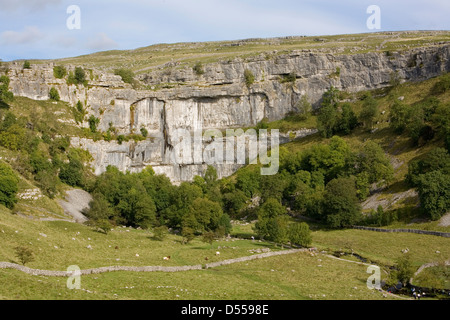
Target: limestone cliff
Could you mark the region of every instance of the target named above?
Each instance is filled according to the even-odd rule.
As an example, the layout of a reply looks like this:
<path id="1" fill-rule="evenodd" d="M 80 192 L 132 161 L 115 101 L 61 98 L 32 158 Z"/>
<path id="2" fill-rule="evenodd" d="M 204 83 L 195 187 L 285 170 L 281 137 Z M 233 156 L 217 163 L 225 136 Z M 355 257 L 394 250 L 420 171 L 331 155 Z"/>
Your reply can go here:
<path id="1" fill-rule="evenodd" d="M 388 86 L 392 74 L 396 72 L 404 81 L 415 81 L 424 80 L 450 71 L 450 46 L 447 42 L 430 46 L 387 54 L 383 52 L 373 52 L 349 55 L 314 52 L 306 50 L 274 55 L 262 54 L 256 57 L 205 64 L 203 74 L 199 75 L 191 68 L 155 70 L 138 76 L 143 89 L 136 89 L 122 81 L 120 77 L 100 70 L 89 70 L 89 85 L 68 85 L 65 79 L 56 79 L 53 75 L 53 64 L 37 64 L 25 71 L 20 64 L 13 64 L 9 72 L 10 87 L 14 94 L 38 100 L 48 99 L 50 87 L 55 87 L 59 92 L 61 99 L 73 105 L 80 100 L 89 113 L 100 119 L 99 130 L 106 131 L 111 123 L 121 134 L 128 134 L 146 127 L 150 138 L 138 143 L 130 141 L 120 145 L 116 142 L 94 141 L 75 137 L 71 140 L 74 145 L 86 148 L 93 154 L 96 173 L 104 171 L 107 165 L 114 165 L 122 170 L 139 171 L 147 165 L 152 165 L 157 173 L 165 173 L 175 182 L 190 180 L 194 175 L 203 173 L 205 163 L 191 163 L 180 166 L 169 163 L 171 139 L 176 129 L 186 130 L 240 128 L 254 126 L 265 117 L 270 121 L 283 118 L 288 112 L 297 110 L 298 102 L 305 94 L 314 107 L 318 107 L 323 93 L 331 86 L 350 92 L 373 89 Z M 233 173 L 239 166 L 235 164 L 217 166 L 220 177 Z M 249 86 L 245 85 L 244 72 L 247 68 L 255 77 L 255 82 Z M 295 82 L 282 82 L 287 75 L 295 75 Z M 303 135 L 310 133 L 306 131 L 298 134 Z"/>

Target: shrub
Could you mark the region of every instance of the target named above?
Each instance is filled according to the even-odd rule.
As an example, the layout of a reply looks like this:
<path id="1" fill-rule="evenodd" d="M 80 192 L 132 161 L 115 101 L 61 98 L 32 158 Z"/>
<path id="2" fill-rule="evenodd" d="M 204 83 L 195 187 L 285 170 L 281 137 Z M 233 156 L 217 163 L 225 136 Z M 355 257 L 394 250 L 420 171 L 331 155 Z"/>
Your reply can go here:
<path id="1" fill-rule="evenodd" d="M 255 79 L 255 77 L 253 73 L 248 69 L 247 68 L 244 72 L 244 77 L 246 86 L 249 87 L 254 83 Z"/>
<path id="2" fill-rule="evenodd" d="M 117 69 L 114 71 L 115 75 L 119 75 L 122 79 L 122 81 L 129 84 L 133 84 L 135 75 L 133 71 L 128 69 L 120 68 L 122 69 Z"/>
<path id="3" fill-rule="evenodd" d="M 67 74 L 67 71 L 65 67 L 61 66 L 55 66 L 53 69 L 53 73 L 55 78 L 60 79 L 64 78 Z"/>
<path id="4" fill-rule="evenodd" d="M 432 89 L 432 93 L 435 94 L 442 94 L 446 92 L 450 89 L 450 74 L 446 74 L 441 80 L 436 83 Z"/>
<path id="5" fill-rule="evenodd" d="M 27 59 L 25 62 L 24 60 L 23 69 L 31 69 L 31 66 L 29 61 Z"/>
<path id="6" fill-rule="evenodd" d="M 145 128 L 143 126 L 140 130 L 141 133 L 143 137 L 147 137 L 148 135 L 148 130 Z"/>
<path id="7" fill-rule="evenodd" d="M 297 77 L 296 76 L 295 72 L 292 72 L 286 75 L 283 75 L 280 81 L 282 83 L 295 83 Z"/>
<path id="8" fill-rule="evenodd" d="M 58 101 L 60 100 L 60 97 L 58 91 L 53 87 L 52 87 L 49 92 L 49 97 L 51 100 Z"/>
<path id="9" fill-rule="evenodd" d="M 201 62 L 197 62 L 194 66 L 193 69 L 195 73 L 199 76 L 204 74 L 205 72 L 203 68 L 203 66 Z"/>
<path id="10" fill-rule="evenodd" d="M 100 122 L 100 119 L 95 117 L 96 116 L 91 115 L 88 120 L 89 124 L 90 131 L 93 133 L 96 133 L 97 131 L 97 127 Z"/>
<path id="11" fill-rule="evenodd" d="M 290 240 L 291 244 L 295 244 L 299 245 L 303 247 L 308 247 L 312 242 L 311 232 L 309 227 L 307 223 L 301 222 L 303 223 L 295 223 L 290 225 L 288 232 L 289 242 Z"/>
<path id="12" fill-rule="evenodd" d="M 31 249 L 27 247 L 19 246 L 15 248 L 16 256 L 20 261 L 22 264 L 23 265 L 27 264 L 25 263 L 33 262 L 34 260 L 34 255 Z"/>

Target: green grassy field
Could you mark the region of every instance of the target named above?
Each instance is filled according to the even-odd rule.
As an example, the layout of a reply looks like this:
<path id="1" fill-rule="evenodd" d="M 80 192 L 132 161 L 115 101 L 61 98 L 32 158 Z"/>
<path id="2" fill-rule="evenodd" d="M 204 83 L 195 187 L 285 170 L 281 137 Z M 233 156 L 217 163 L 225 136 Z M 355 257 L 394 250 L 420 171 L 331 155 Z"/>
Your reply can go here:
<path id="1" fill-rule="evenodd" d="M 137 74 L 147 72 L 155 67 L 172 68 L 169 63 L 177 62 L 176 68 L 182 68 L 188 66 L 193 67 L 197 62 L 210 63 L 232 60 L 236 58 L 248 59 L 261 55 L 270 58 L 282 54 L 290 53 L 294 50 L 318 50 L 322 52 L 338 54 L 354 54 L 372 52 L 387 52 L 400 51 L 450 40 L 450 31 L 410 31 L 408 32 L 393 32 L 323 36 L 305 37 L 301 36 L 269 39 L 252 39 L 232 41 L 224 41 L 192 43 L 157 44 L 151 46 L 122 51 L 116 50 L 100 52 L 93 54 L 70 58 L 54 60 L 56 64 L 64 64 L 81 65 L 87 68 L 96 68 L 108 70 L 113 70 L 117 68 L 125 68 L 133 70 Z M 31 61 L 36 64 L 41 61 Z"/>
<path id="2" fill-rule="evenodd" d="M 319 253 L 315 255 L 305 252 L 238 263 L 206 270 L 190 271 L 172 273 L 156 272 L 147 273 L 119 272 L 82 276 L 82 290 L 70 290 L 66 288 L 67 279 L 30 275 L 14 270 L 0 270 L 0 299 L 157 299 L 221 300 L 226 299 L 265 300 L 280 299 L 284 300 L 325 299 L 388 299 L 395 298 L 367 288 L 366 283 L 368 277 L 367 266 L 347 261 L 340 261 Z M 118 227 L 107 235 L 97 232 L 86 226 L 67 222 L 55 221 L 40 222 L 13 215 L 3 207 L 0 211 L 0 261 L 18 262 L 13 248 L 18 245 L 27 246 L 33 250 L 36 260 L 26 265 L 31 268 L 64 271 L 71 265 L 77 265 L 82 269 L 116 265 L 129 266 L 173 266 L 205 264 L 205 256 L 209 258 L 208 263 L 233 258 L 252 255 L 251 250 L 266 248 L 273 250 L 283 250 L 270 243 L 235 238 L 217 241 L 211 246 L 197 239 L 186 245 L 182 245 L 180 236 L 170 235 L 163 241 L 153 240 L 149 231 Z M 450 256 L 450 240 L 446 238 L 408 234 L 386 234 L 357 230 L 313 231 L 313 246 L 329 252 L 352 249 L 362 256 L 380 264 L 392 265 L 406 247 L 410 249 L 415 267 L 427 262 L 436 261 L 445 256 Z M 253 235 L 252 224 L 234 225 L 233 235 Z M 169 255 L 171 259 L 164 262 L 163 257 Z M 220 256 L 214 254 L 219 250 Z"/>

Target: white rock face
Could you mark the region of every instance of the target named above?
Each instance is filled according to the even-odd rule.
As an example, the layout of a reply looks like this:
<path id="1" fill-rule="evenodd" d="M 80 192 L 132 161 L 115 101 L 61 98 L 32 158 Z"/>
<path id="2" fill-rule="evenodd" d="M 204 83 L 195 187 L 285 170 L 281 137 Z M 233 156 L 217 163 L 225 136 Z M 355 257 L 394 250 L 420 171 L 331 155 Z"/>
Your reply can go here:
<path id="1" fill-rule="evenodd" d="M 393 72 L 397 72 L 401 79 L 412 81 L 424 80 L 450 71 L 450 44 L 441 44 L 428 47 L 393 53 L 389 56 L 383 53 L 339 55 L 299 51 L 267 59 L 263 55 L 245 60 L 241 59 L 204 65 L 205 74 L 199 76 L 190 68 L 178 69 L 171 72 L 155 71 L 138 77 L 140 81 L 151 87 L 161 83 L 185 83 L 172 89 L 150 90 L 135 90 L 118 76 L 94 70 L 88 86 L 67 85 L 65 79 L 55 79 L 53 75 L 53 64 L 32 65 L 32 69 L 24 70 L 19 63 L 12 66 L 9 72 L 11 90 L 16 95 L 38 100 L 48 99 L 50 88 L 55 87 L 59 92 L 61 99 L 74 105 L 80 100 L 89 113 L 100 119 L 99 130 L 107 131 L 111 123 L 121 134 L 139 133 L 142 127 L 148 131 L 148 139 L 140 142 L 128 141 L 120 145 L 116 142 L 94 141 L 72 137 L 72 144 L 89 150 L 94 158 L 93 164 L 96 174 L 103 172 L 109 164 L 125 171 L 138 172 L 150 164 L 156 172 L 167 174 L 173 182 L 191 180 L 194 175 L 202 174 L 206 167 L 206 161 L 193 161 L 179 165 L 171 162 L 174 135 L 178 129 L 185 129 L 189 131 L 213 129 L 244 128 L 254 126 L 265 117 L 270 121 L 281 119 L 289 112 L 297 110 L 297 104 L 305 94 L 314 107 L 319 107 L 322 95 L 331 86 L 350 92 L 379 88 L 388 86 Z M 227 176 L 239 167 L 237 163 L 217 165 L 219 177 Z M 243 74 L 247 68 L 255 75 L 255 83 L 248 88 L 245 84 Z M 295 72 L 297 79 L 294 83 L 282 83 L 279 78 Z M 299 138 L 315 131 L 303 131 L 292 134 Z M 280 143 L 290 141 L 290 135 L 280 136 Z"/>

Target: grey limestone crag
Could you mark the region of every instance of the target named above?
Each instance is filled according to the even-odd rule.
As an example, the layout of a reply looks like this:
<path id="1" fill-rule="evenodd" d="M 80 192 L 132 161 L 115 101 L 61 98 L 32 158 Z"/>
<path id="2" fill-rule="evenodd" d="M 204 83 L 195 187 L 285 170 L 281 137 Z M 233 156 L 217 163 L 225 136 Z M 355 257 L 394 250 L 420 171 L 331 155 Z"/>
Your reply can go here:
<path id="1" fill-rule="evenodd" d="M 140 142 L 129 141 L 119 144 L 115 141 L 94 141 L 77 137 L 72 137 L 72 144 L 85 148 L 92 153 L 96 174 L 103 172 L 108 165 L 118 166 L 121 170 L 138 171 L 151 164 L 156 172 L 167 174 L 173 182 L 188 181 L 205 170 L 206 164 L 193 162 L 182 165 L 175 165 L 169 161 L 173 134 L 178 129 L 185 129 L 191 132 L 209 129 L 246 128 L 254 126 L 265 117 L 270 121 L 282 119 L 287 113 L 298 110 L 298 103 L 305 94 L 314 108 L 319 107 L 322 95 L 331 85 L 342 91 L 354 92 L 389 86 L 392 74 L 397 73 L 399 78 L 405 81 L 418 81 L 437 76 L 450 70 L 450 46 L 447 42 L 388 54 L 381 52 L 374 52 L 354 54 L 333 54 L 301 50 L 270 56 L 264 54 L 248 59 L 237 58 L 203 65 L 204 73 L 199 75 L 191 67 L 153 70 L 136 77 L 145 89 L 136 89 L 111 73 L 93 69 L 87 86 L 67 84 L 65 79 L 56 79 L 53 75 L 53 63 L 31 65 L 32 69 L 24 70 L 19 63 L 13 64 L 9 72 L 11 90 L 16 95 L 38 100 L 48 99 L 50 88 L 55 86 L 62 100 L 74 105 L 81 100 L 88 113 L 100 118 L 98 130 L 107 131 L 110 123 L 122 134 L 138 133 L 141 128 L 148 130 L 148 139 Z M 238 164 L 217 165 L 219 177 L 230 175 L 238 168 Z M 245 85 L 244 70 L 250 70 L 256 79 L 251 85 Z M 316 132 L 313 130 L 296 133 L 297 137 Z M 290 75 L 296 78 L 289 81 L 280 81 Z M 70 71 L 76 66 L 69 66 Z"/>

